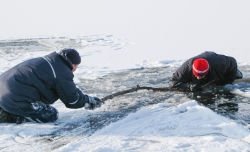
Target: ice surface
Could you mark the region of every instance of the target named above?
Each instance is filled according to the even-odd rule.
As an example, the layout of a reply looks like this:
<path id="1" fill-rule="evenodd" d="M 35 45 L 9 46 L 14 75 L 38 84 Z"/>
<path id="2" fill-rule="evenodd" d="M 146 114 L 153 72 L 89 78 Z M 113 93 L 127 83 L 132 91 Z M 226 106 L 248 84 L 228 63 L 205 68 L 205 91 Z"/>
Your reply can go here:
<path id="1" fill-rule="evenodd" d="M 244 127 L 229 119 L 216 114 L 209 109 L 199 105 L 194 101 L 187 101 L 186 103 L 176 106 L 172 106 L 166 103 L 159 104 L 142 109 L 135 113 L 131 114 L 124 119 L 108 126 L 98 131 L 88 138 L 85 138 L 74 143 L 66 145 L 66 146 L 56 151 L 66 152 L 69 151 L 94 151 L 98 152 L 115 151 L 192 151 L 245 151 L 249 150 L 250 134 L 247 128 Z"/>

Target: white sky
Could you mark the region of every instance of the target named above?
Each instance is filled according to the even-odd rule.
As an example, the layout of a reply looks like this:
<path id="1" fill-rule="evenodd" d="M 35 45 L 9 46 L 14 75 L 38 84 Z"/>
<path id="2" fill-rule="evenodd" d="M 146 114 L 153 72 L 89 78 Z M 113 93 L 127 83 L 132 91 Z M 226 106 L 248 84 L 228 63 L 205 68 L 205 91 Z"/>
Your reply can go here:
<path id="1" fill-rule="evenodd" d="M 132 50 L 143 50 L 144 57 L 151 56 L 153 50 L 156 55 L 152 59 L 181 58 L 187 58 L 206 50 L 210 50 L 229 55 L 234 56 L 238 59 L 248 59 L 245 54 L 249 52 L 250 47 L 249 43 L 250 35 L 250 11 L 249 7 L 250 1 L 246 0 L 186 0 L 107 0 L 24 0 L 1 0 L 0 5 L 0 39 L 13 38 L 17 38 L 59 36 L 78 36 L 98 34 L 110 34 L 127 38 L 128 40 L 137 44 Z M 142 54 L 139 51 L 136 55 Z"/>

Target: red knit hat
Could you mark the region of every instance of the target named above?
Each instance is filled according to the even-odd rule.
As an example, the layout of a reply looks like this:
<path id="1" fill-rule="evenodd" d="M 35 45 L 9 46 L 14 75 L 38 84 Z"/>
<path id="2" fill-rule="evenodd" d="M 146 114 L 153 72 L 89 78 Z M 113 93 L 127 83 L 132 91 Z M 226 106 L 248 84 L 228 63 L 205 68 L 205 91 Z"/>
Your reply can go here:
<path id="1" fill-rule="evenodd" d="M 208 73 L 209 69 L 209 64 L 207 60 L 203 58 L 198 58 L 193 61 L 192 69 L 193 75 L 198 76 L 204 76 Z"/>

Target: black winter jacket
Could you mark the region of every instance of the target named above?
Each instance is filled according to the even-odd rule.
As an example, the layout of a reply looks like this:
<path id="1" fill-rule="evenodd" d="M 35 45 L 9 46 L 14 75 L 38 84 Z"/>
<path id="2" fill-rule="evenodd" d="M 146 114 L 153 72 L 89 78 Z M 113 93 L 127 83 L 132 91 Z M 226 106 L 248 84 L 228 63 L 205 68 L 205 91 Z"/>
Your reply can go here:
<path id="1" fill-rule="evenodd" d="M 30 103 L 37 101 L 41 101 L 46 104 L 52 104 L 59 99 L 69 108 L 79 108 L 83 107 L 86 102 L 88 102 L 88 96 L 83 94 L 76 86 L 73 81 L 72 64 L 67 58 L 67 57 L 54 52 L 44 57 L 41 57 L 28 60 L 21 63 L 12 68 L 5 72 L 0 76 L 0 107 L 6 111 L 13 114 L 20 115 L 26 115 L 29 113 Z"/>
<path id="2" fill-rule="evenodd" d="M 179 82 L 193 84 L 204 85 L 210 82 L 212 82 L 217 85 L 222 85 L 233 82 L 236 78 L 237 66 L 236 60 L 232 57 L 223 55 L 217 54 L 213 52 L 204 52 L 204 53 L 189 59 L 185 62 L 183 63 L 181 67 L 177 69 L 177 70 L 173 75 L 172 77 L 173 85 L 177 84 Z M 210 67 L 208 75 L 203 79 L 199 80 L 198 80 L 193 76 L 192 71 L 192 67 L 193 61 L 198 58 L 202 58 L 206 59 L 209 63 Z"/>

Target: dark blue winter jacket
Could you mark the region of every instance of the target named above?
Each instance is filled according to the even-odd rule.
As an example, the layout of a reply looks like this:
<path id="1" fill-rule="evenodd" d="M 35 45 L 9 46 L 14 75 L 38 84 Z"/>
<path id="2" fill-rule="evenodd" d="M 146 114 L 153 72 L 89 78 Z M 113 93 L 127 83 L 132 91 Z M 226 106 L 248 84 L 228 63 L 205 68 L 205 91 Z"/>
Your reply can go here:
<path id="1" fill-rule="evenodd" d="M 188 84 L 193 84 L 204 85 L 208 83 L 213 82 L 212 84 L 221 85 L 222 85 L 233 82 L 236 78 L 237 68 L 237 64 L 236 60 L 232 57 L 219 54 L 212 52 L 207 51 L 199 55 L 189 59 L 185 62 L 183 63 L 181 67 L 177 69 L 177 71 L 173 74 L 172 79 L 173 85 L 174 85 L 180 82 Z M 207 60 L 210 66 L 209 72 L 207 76 L 204 79 L 198 80 L 193 76 L 192 71 L 192 67 L 193 61 L 198 58 L 203 58 Z"/>
<path id="2" fill-rule="evenodd" d="M 13 114 L 20 115 L 28 115 L 30 107 L 32 102 L 41 101 L 46 104 L 52 104 L 59 99 L 69 108 L 79 108 L 83 107 L 86 102 L 88 102 L 88 96 L 83 94 L 76 86 L 74 82 L 73 83 L 72 63 L 64 56 L 55 52 L 54 52 L 44 57 L 41 57 L 28 60 L 21 63 L 17 65 L 5 72 L 0 76 L 0 107 L 6 111 Z"/>

